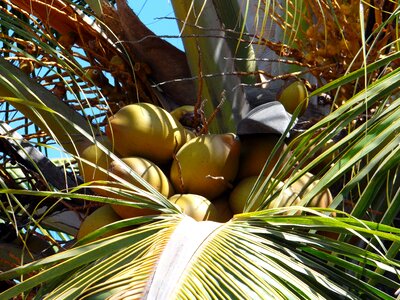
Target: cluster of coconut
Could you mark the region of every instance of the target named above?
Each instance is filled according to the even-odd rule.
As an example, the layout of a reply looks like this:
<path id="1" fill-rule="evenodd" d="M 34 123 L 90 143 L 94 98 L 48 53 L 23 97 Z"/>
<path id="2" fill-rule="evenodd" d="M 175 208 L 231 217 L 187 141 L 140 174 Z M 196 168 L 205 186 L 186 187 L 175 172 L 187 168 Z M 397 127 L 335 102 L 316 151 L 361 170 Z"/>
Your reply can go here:
<path id="1" fill-rule="evenodd" d="M 124 163 L 159 192 L 180 208 L 182 212 L 199 221 L 208 220 L 223 222 L 228 221 L 235 214 L 242 213 L 249 194 L 280 136 L 269 134 L 237 136 L 233 133 L 211 134 L 196 134 L 189 128 L 182 125 L 182 121 L 193 113 L 194 108 L 189 106 L 180 107 L 170 113 L 160 107 L 146 103 L 126 105 L 110 118 L 102 143 L 120 157 L 122 162 L 112 161 L 95 145 L 90 145 L 81 154 L 83 161 L 80 165 L 80 170 L 85 182 L 106 181 L 116 190 L 123 185 L 114 178 L 119 177 L 136 186 L 142 187 L 129 172 Z M 161 213 L 151 209 L 117 205 L 107 205 L 98 209 L 86 218 L 79 231 L 78 239 L 94 229 L 119 219 Z M 313 174 L 307 174 L 288 188 L 266 208 L 296 205 L 301 201 L 299 195 L 305 185 L 311 188 L 316 182 Z M 310 206 L 328 207 L 332 200 L 329 190 L 310 201 Z M 130 199 L 105 189 L 93 188 L 94 192 L 103 196 Z M 260 194 L 251 207 L 247 207 L 245 211 L 255 211 L 266 196 Z M 268 174 L 278 160 L 280 152 L 271 161 L 268 169 L 262 174 Z M 280 188 L 285 184 L 280 181 L 275 190 Z M 109 172 L 100 172 L 98 167 L 103 168 Z M 96 220 L 96 225 L 92 224 L 91 220 Z"/>

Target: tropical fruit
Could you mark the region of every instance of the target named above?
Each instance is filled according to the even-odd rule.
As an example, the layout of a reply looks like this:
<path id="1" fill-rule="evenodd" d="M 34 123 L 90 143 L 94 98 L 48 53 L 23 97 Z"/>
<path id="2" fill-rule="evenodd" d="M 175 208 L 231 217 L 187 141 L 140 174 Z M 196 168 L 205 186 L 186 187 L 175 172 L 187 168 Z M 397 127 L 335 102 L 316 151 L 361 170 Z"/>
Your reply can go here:
<path id="1" fill-rule="evenodd" d="M 326 170 L 326 166 L 330 168 L 331 165 L 336 156 L 338 156 L 338 151 L 333 151 L 335 152 L 332 152 L 323 159 L 316 165 L 310 170 L 317 175 L 321 170 Z M 335 145 L 335 142 L 331 139 L 324 144 L 322 148 L 317 151 L 311 159 L 311 161 L 326 151 L 328 151 L 331 147 Z M 310 150 L 311 151 L 312 147 Z"/>
<path id="2" fill-rule="evenodd" d="M 80 147 L 78 150 L 80 157 L 78 161 L 78 167 L 81 175 L 83 179 L 86 183 L 93 181 L 99 181 L 108 179 L 107 170 L 111 162 L 110 157 L 104 152 L 101 149 L 98 145 L 88 140 L 76 146 Z M 103 135 L 97 139 L 104 147 L 111 151 L 113 147 L 111 141 L 107 137 Z M 95 192 L 102 195 L 104 194 L 101 189 L 94 189 Z"/>
<path id="3" fill-rule="evenodd" d="M 208 200 L 204 197 L 200 195 L 192 194 L 177 194 L 170 197 L 169 200 L 180 207 L 183 213 L 189 216 L 198 221 L 213 220 L 217 220 L 217 212 L 215 206 Z"/>
<path id="4" fill-rule="evenodd" d="M 170 114 L 178 121 L 182 121 L 180 120 L 186 116 L 184 115 L 193 115 L 194 111 L 194 106 L 192 105 L 183 105 L 171 111 Z"/>
<path id="5" fill-rule="evenodd" d="M 190 130 L 196 130 L 202 127 L 202 121 L 200 115 L 200 114 L 195 115 L 195 106 L 191 105 L 184 105 L 177 108 L 170 112 L 171 115 L 181 124 L 186 128 Z"/>
<path id="6" fill-rule="evenodd" d="M 177 153 L 171 167 L 170 178 L 176 192 L 199 194 L 211 200 L 216 198 L 229 188 L 232 181 L 236 178 L 238 168 L 240 151 L 240 143 L 235 134 L 230 133 L 218 134 L 202 135 L 192 139 L 183 146 Z"/>
<path id="7" fill-rule="evenodd" d="M 308 92 L 306 87 L 304 83 L 300 80 L 296 80 L 288 85 L 289 86 L 284 87 L 280 94 L 278 95 L 278 99 L 289 113 L 293 114 L 297 107 L 301 104 L 301 110 L 299 116 L 303 114 L 307 108 L 308 104 Z"/>
<path id="8" fill-rule="evenodd" d="M 223 195 L 223 196 L 217 198 L 212 201 L 212 204 L 215 206 L 217 215 L 216 220 L 216 221 L 221 222 L 226 222 L 230 220 L 233 216 L 233 213 L 231 209 L 229 204 L 229 200 L 227 195 Z"/>
<path id="9" fill-rule="evenodd" d="M 237 184 L 230 194 L 229 199 L 230 206 L 234 214 L 242 213 L 245 207 L 246 201 L 249 196 L 252 189 L 258 178 L 258 176 L 252 176 L 243 179 Z M 293 191 L 289 189 L 285 189 L 279 196 L 270 201 L 266 208 L 272 208 L 294 206 L 300 204 L 300 199 Z M 246 210 L 249 212 L 256 211 L 262 203 L 266 195 L 259 194 L 253 204 Z M 280 181 L 274 189 L 276 191 L 280 189 L 285 184 Z"/>
<path id="10" fill-rule="evenodd" d="M 120 216 L 123 219 L 133 218 L 136 217 L 154 215 L 160 214 L 160 212 L 152 209 L 146 208 L 140 208 L 129 206 L 113 204 L 114 205 L 111 205 L 116 214 Z M 124 198 L 123 200 L 130 200 L 125 198 Z"/>
<path id="11" fill-rule="evenodd" d="M 312 191 L 314 187 L 318 184 L 319 181 L 312 173 L 308 172 L 303 175 L 300 178 L 290 185 L 290 189 L 295 193 L 301 198 L 303 195 L 308 193 Z M 313 198 L 310 201 L 307 205 L 309 207 L 316 207 L 325 208 L 329 207 L 333 200 L 332 194 L 328 188 L 321 193 L 317 195 Z"/>
<path id="12" fill-rule="evenodd" d="M 322 145 L 323 146 L 316 151 L 315 150 L 315 145 L 313 144 L 308 148 L 308 152 L 315 151 L 315 153 L 304 161 L 301 165 L 305 166 L 309 164 L 319 156 L 325 152 L 329 150 L 329 148 L 330 148 L 335 145 L 335 142 L 331 139 L 330 139 Z M 311 171 L 312 173 L 317 174 L 324 170 L 326 171 L 327 170 L 327 166 L 329 167 L 336 156 L 338 155 L 338 151 L 333 151 L 322 159 L 319 160 L 317 164 L 312 167 Z M 294 147 L 298 147 L 298 143 L 295 139 Z M 298 161 L 301 161 L 301 157 L 299 157 Z"/>
<path id="13" fill-rule="evenodd" d="M 167 177 L 157 165 L 146 159 L 138 157 L 127 157 L 121 159 L 129 168 L 140 176 L 158 191 L 166 197 L 171 196 L 174 192 L 171 184 Z M 111 205 L 117 214 L 123 218 L 127 218 L 144 215 L 157 214 L 158 212 L 151 209 L 130 207 L 121 205 Z M 131 183 L 138 187 L 143 188 L 141 184 L 132 177 L 122 164 L 118 161 L 113 161 L 110 165 L 109 169 L 110 173 L 114 174 Z M 129 199 L 114 194 L 110 194 L 107 196 L 113 196 L 117 198 L 121 198 L 128 201 Z M 110 175 L 109 180 L 112 181 L 116 181 Z M 111 184 L 111 186 L 117 186 L 117 184 Z"/>
<path id="14" fill-rule="evenodd" d="M 196 135 L 192 130 L 185 128 L 184 133 L 185 131 L 186 138 L 186 142 L 187 142 L 192 139 L 196 137 Z"/>
<path id="15" fill-rule="evenodd" d="M 258 176 L 261 172 L 267 160 L 271 154 L 273 149 L 279 140 L 279 136 L 274 134 L 250 134 L 240 136 L 241 146 L 241 151 L 239 163 L 238 179 L 241 179 L 252 176 Z M 262 175 L 268 175 L 272 170 L 285 150 L 287 146 L 284 143 L 275 153 Z M 286 161 L 290 158 L 286 156 L 284 161 Z"/>
<path id="16" fill-rule="evenodd" d="M 125 157 L 120 160 L 127 165 L 131 170 L 135 172 L 162 194 L 166 197 L 168 197 L 173 194 L 173 190 L 172 186 L 167 177 L 161 169 L 155 164 L 149 160 L 139 157 Z M 122 163 L 118 161 L 114 161 L 110 163 L 109 169 L 110 173 L 114 174 L 131 183 L 143 189 L 143 186 L 133 178 L 125 168 Z M 111 181 L 115 180 L 110 175 L 109 180 Z"/>
<path id="17" fill-rule="evenodd" d="M 107 136 L 115 143 L 115 149 L 122 157 L 137 156 L 146 158 L 157 164 L 164 164 L 168 162 L 172 159 L 173 155 L 186 142 L 186 135 L 183 126 L 178 122 L 165 110 L 157 106 L 147 103 L 138 103 L 128 105 L 120 109 L 109 121 L 106 131 Z"/>
<path id="18" fill-rule="evenodd" d="M 122 219 L 113 211 L 110 205 L 104 205 L 98 208 L 85 218 L 81 224 L 76 237 L 79 240 L 88 234 L 104 226 L 120 220 Z M 122 230 L 113 230 L 108 232 L 100 237 L 105 237 L 110 236 L 117 233 L 122 232 Z"/>
<path id="19" fill-rule="evenodd" d="M 110 62 L 109 67 L 111 73 L 120 72 L 126 72 L 126 68 L 125 63 L 121 56 L 117 55 L 115 55 L 111 58 Z"/>
<path id="20" fill-rule="evenodd" d="M 92 143 L 92 142 L 88 140 L 78 145 L 79 149 L 79 155 L 81 159 L 79 159 L 78 166 L 80 173 L 83 178 L 85 182 L 100 180 L 107 180 L 107 172 L 101 171 L 101 169 L 107 170 L 111 160 L 107 154 L 96 144 Z M 107 137 L 103 135 L 97 139 L 104 147 L 110 151 L 112 151 L 112 143 Z"/>

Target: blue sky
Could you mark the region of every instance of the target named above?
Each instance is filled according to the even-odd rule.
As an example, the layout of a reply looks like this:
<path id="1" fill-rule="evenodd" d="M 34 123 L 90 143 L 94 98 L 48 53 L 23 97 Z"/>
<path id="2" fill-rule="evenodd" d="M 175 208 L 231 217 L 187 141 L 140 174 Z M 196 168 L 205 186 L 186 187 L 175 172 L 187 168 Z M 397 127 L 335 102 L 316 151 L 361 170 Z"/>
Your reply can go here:
<path id="1" fill-rule="evenodd" d="M 153 31 L 156 35 L 179 35 L 179 30 L 177 24 L 175 20 L 167 19 L 161 19 L 167 17 L 174 17 L 173 7 L 169 0 L 128 0 L 129 5 L 139 17 L 146 26 Z M 178 38 L 173 39 L 169 38 L 167 40 L 179 48 L 183 49 L 182 41 Z"/>

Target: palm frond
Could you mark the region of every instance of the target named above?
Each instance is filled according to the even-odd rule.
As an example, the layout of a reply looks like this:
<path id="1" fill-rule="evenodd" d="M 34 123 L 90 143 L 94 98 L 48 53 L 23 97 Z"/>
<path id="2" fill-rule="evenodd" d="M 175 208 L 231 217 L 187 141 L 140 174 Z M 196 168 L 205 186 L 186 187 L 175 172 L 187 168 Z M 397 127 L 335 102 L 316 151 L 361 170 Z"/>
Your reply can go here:
<path id="1" fill-rule="evenodd" d="M 6 267 L 0 276 L 11 288 L 0 292 L 0 299 L 32 295 L 39 299 L 135 299 L 139 298 L 270 299 L 394 299 L 399 277 L 399 240 L 400 183 L 398 173 L 400 157 L 400 126 L 398 26 L 399 6 L 389 1 L 382 11 L 364 3 L 320 1 L 245 1 L 241 4 L 173 1 L 176 15 L 181 26 L 191 72 L 184 61 L 185 55 L 155 37 L 132 12 L 124 1 L 116 1 L 116 7 L 104 1 L 25 1 L 2 1 L 0 16 L 3 49 L 0 61 L 0 93 L 5 121 L 3 145 L 23 151 L 24 156 L 15 162 L 14 151 L 4 149 L 0 169 L 0 224 L 17 236 L 17 242 L 1 237 L 0 249 L 6 258 L 0 261 Z M 310 98 L 314 99 L 323 93 L 332 95 L 331 112 L 326 116 L 307 122 L 310 115 L 297 119 L 297 109 L 290 125 L 275 147 L 246 202 L 245 213 L 236 215 L 227 223 L 197 222 L 185 215 L 96 139 L 107 124 L 107 118 L 122 105 L 139 101 L 150 102 L 171 108 L 181 104 L 174 96 L 196 101 L 193 79 L 197 80 L 197 106 L 206 98 L 210 103 L 210 114 L 220 103 L 222 90 L 227 90 L 227 100 L 220 111 L 216 110 L 217 122 L 210 125 L 213 131 L 233 131 L 237 128 L 231 112 L 242 113 L 244 97 L 243 83 L 264 87 L 265 82 L 257 82 L 254 73 L 271 82 L 304 75 L 312 81 Z M 116 221 L 95 230 L 76 243 L 74 237 L 82 217 L 93 208 L 103 204 L 115 204 L 155 210 L 158 214 Z M 97 145 L 112 160 L 121 162 L 124 169 L 144 187 L 140 188 L 118 176 L 111 174 L 104 180 L 81 183 L 77 163 L 85 163 L 99 171 L 109 173 L 106 168 L 82 158 L 78 150 L 81 140 Z M 64 178 L 69 174 L 76 181 L 64 189 L 49 180 L 37 158 L 24 151 L 27 142 L 50 150 L 54 141 L 66 150 L 58 150 L 68 159 L 60 161 Z M 303 188 L 298 206 L 267 208 L 267 203 L 277 197 L 310 170 L 318 181 L 312 189 Z M 255 71 L 255 59 L 253 49 L 275 54 L 267 63 L 276 63 L 277 69 Z M 328 188 L 334 196 L 329 208 L 306 207 L 313 198 Z M 265 174 L 272 157 L 286 141 L 288 146 L 270 174 Z M 110 63 L 114 54 L 124 59 L 127 68 L 117 74 Z M 86 71 L 95 69 L 105 74 L 107 84 L 88 77 Z M 71 44 L 63 45 L 61 37 L 71 31 L 78 32 L 77 39 Z M 164 60 L 144 55 L 149 46 L 166 56 Z M 10 65 L 21 67 L 26 62 L 33 62 L 34 70 L 25 74 Z M 261 193 L 264 201 L 252 213 L 247 211 Z M 46 242 L 36 252 L 30 237 L 38 237 Z M 331 37 L 339 37 L 338 49 L 332 48 Z M 27 128 L 24 134 L 12 135 L 14 128 Z M 369 28 L 370 15 L 375 18 L 376 27 Z M 253 3 L 256 7 L 254 20 L 249 16 Z M 94 194 L 92 190 L 108 192 L 107 197 Z M 74 213 L 73 225 L 65 221 L 72 215 L 64 213 Z M 56 85 L 65 89 L 63 94 L 58 94 Z M 38 52 L 32 51 L 30 42 L 35 43 Z M 279 180 L 286 180 L 276 192 Z M 28 169 L 21 161 L 33 163 Z M 137 27 L 137 32 L 130 32 L 129 27 Z M 180 82 L 190 83 L 187 90 Z M 117 183 L 107 187 L 110 180 Z"/>
<path id="2" fill-rule="evenodd" d="M 253 299 L 285 299 L 289 298 L 304 299 L 359 299 L 365 297 L 372 299 L 394 299 L 374 286 L 360 282 L 359 277 L 368 278 L 393 289 L 397 286 L 397 282 L 372 271 L 378 266 L 387 272 L 395 274 L 400 265 L 396 261 L 386 258 L 383 252 L 376 247 L 367 250 L 315 234 L 308 233 L 304 228 L 305 221 L 319 229 L 329 228 L 338 231 L 347 231 L 355 234 L 363 232 L 388 241 L 399 242 L 399 230 L 389 226 L 381 227 L 371 222 L 359 223 L 348 217 L 337 219 L 326 217 L 268 217 L 268 211 L 235 217 L 231 222 L 223 224 L 191 221 L 186 218 L 165 217 L 160 221 L 60 253 L 53 257 L 0 275 L 2 279 L 25 273 L 43 267 L 47 269 L 0 295 L 10 297 L 26 291 L 43 282 L 48 282 L 40 293 L 46 300 L 63 295 L 63 299 L 106 297 L 107 293 L 113 293 L 112 299 L 132 298 L 159 296 L 185 298 L 226 298 L 237 299 L 249 297 Z M 166 281 L 161 287 L 159 281 Z M 342 268 L 352 271 L 347 273 Z"/>

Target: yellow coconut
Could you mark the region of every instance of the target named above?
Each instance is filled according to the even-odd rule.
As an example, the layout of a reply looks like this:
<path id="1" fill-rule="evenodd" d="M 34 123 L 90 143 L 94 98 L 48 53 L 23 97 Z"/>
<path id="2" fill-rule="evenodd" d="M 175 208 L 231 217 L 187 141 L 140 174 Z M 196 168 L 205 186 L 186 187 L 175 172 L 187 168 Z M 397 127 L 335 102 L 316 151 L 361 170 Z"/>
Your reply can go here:
<path id="1" fill-rule="evenodd" d="M 319 181 L 311 172 L 307 172 L 292 184 L 290 185 L 290 189 L 300 197 L 312 191 Z M 310 201 L 307 205 L 309 207 L 316 207 L 325 208 L 329 207 L 333 200 L 332 194 L 328 188 L 321 193 L 317 195 L 313 198 Z"/>
<path id="2" fill-rule="evenodd" d="M 319 163 L 311 169 L 312 172 L 316 174 L 322 170 L 327 166 L 331 167 L 330 166 L 335 157 L 338 156 L 338 151 L 333 151 L 335 152 L 332 152 L 327 156 Z M 325 143 L 321 149 L 317 151 L 310 161 L 311 161 L 326 151 L 328 151 L 330 147 L 334 146 L 335 142 L 331 139 Z"/>
<path id="3" fill-rule="evenodd" d="M 81 224 L 77 234 L 77 239 L 79 240 L 90 233 L 104 226 L 120 220 L 122 219 L 113 211 L 110 205 L 104 205 L 98 208 L 85 218 Z M 106 233 L 99 238 L 106 237 L 124 231 L 121 229 L 117 230 L 113 230 Z"/>
<path id="4" fill-rule="evenodd" d="M 212 202 L 216 209 L 217 214 L 217 218 L 216 221 L 221 222 L 226 222 L 233 218 L 233 213 L 230 207 L 229 201 L 228 197 L 224 195 L 212 201 Z"/>
<path id="5" fill-rule="evenodd" d="M 126 68 L 125 63 L 121 56 L 117 55 L 115 55 L 111 58 L 109 66 L 110 70 L 111 73 L 118 72 L 126 72 Z"/>
<path id="6" fill-rule="evenodd" d="M 217 212 L 215 206 L 208 200 L 204 197 L 200 195 L 192 194 L 177 194 L 170 197 L 169 200 L 180 207 L 183 213 L 189 216 L 198 221 L 212 220 L 215 221 L 217 220 Z"/>
<path id="7" fill-rule="evenodd" d="M 194 110 L 194 106 L 192 105 L 183 105 L 171 111 L 170 113 L 175 119 L 179 121 L 181 118 L 187 114 L 193 114 Z"/>
<path id="8" fill-rule="evenodd" d="M 297 107 L 301 105 L 300 115 L 304 113 L 307 108 L 308 104 L 308 92 L 306 87 L 303 81 L 299 80 L 295 80 L 295 81 L 291 83 L 287 86 L 283 88 L 282 92 L 278 95 L 278 99 L 289 113 L 293 114 Z"/>
<path id="9" fill-rule="evenodd" d="M 202 118 L 201 120 L 200 114 L 195 115 L 195 106 L 191 105 L 183 105 L 171 111 L 171 115 L 181 124 L 186 128 L 190 128 L 195 129 L 200 128 L 202 124 Z"/>
<path id="10" fill-rule="evenodd" d="M 323 169 L 327 170 L 330 168 L 326 169 L 327 165 L 329 167 L 334 159 L 338 154 L 338 151 L 333 151 L 323 159 L 318 162 L 311 170 L 312 173 L 317 174 L 321 172 Z M 330 148 L 335 145 L 335 142 L 331 139 L 330 139 L 325 143 L 323 144 L 321 148 L 320 148 L 310 157 L 301 164 L 305 166 L 309 164 L 320 155 L 325 152 L 329 150 L 329 148 Z M 315 145 L 311 145 L 309 148 L 309 152 L 315 150 Z M 294 146 L 297 147 L 297 141 L 295 141 Z M 299 162 L 301 158 L 302 157 L 299 157 Z"/>
<path id="11" fill-rule="evenodd" d="M 201 135 L 191 140 L 182 147 L 176 155 L 171 167 L 170 178 L 175 190 L 180 193 L 191 193 L 201 195 L 211 200 L 216 198 L 229 188 L 237 173 L 239 161 L 240 149 L 240 143 L 235 134 L 231 133 L 219 134 Z"/>
<path id="12" fill-rule="evenodd" d="M 185 132 L 184 130 L 186 137 L 186 142 L 187 142 L 196 137 L 196 135 L 192 130 L 185 128 Z"/>
<path id="13" fill-rule="evenodd" d="M 98 145 L 88 140 L 80 144 L 77 144 L 80 159 L 78 159 L 78 166 L 80 174 L 85 182 L 100 181 L 107 180 L 108 178 L 107 170 L 111 162 L 111 160 L 107 153 L 103 152 Z M 111 151 L 113 147 L 111 141 L 107 137 L 103 135 L 97 139 L 105 148 Z M 101 189 L 93 189 L 93 191 L 99 194 L 104 195 Z"/>
<path id="14" fill-rule="evenodd" d="M 152 104 L 146 103 L 128 105 L 120 109 L 113 117 L 109 119 L 109 123 L 106 129 L 106 134 L 115 141 L 115 149 L 122 157 L 137 156 L 146 158 L 158 164 L 163 164 L 168 162 L 172 159 L 173 155 L 186 142 L 186 135 L 183 126 L 178 122 L 165 110 Z"/>
<path id="15" fill-rule="evenodd" d="M 253 187 L 257 180 L 258 176 L 252 176 L 243 179 L 238 183 L 232 191 L 229 197 L 230 206 L 234 214 L 242 213 L 245 207 L 246 201 Z M 299 204 L 300 199 L 291 189 L 286 189 L 277 197 L 271 201 L 269 203 L 266 208 L 272 208 L 294 206 Z M 263 201 L 264 195 L 260 194 L 257 197 L 254 203 L 248 209 L 249 212 L 257 210 Z M 279 182 L 274 191 L 276 191 L 281 188 L 284 184 L 283 182 Z"/>
<path id="16" fill-rule="evenodd" d="M 240 136 L 241 144 L 241 150 L 238 175 L 238 179 L 241 179 L 252 176 L 258 176 L 261 172 L 267 160 L 270 156 L 273 149 L 279 140 L 279 136 L 274 134 L 252 134 Z M 268 175 L 272 170 L 287 147 L 284 143 L 273 156 L 265 171 L 264 176 Z M 286 156 L 284 162 L 290 158 Z"/>
<path id="17" fill-rule="evenodd" d="M 158 191 L 166 197 L 171 196 L 174 192 L 171 184 L 167 177 L 157 165 L 146 159 L 138 157 L 127 157 L 120 159 L 128 166 Z M 117 214 L 123 218 L 127 218 L 144 215 L 158 214 L 159 212 L 150 209 L 130 207 L 121 205 L 111 205 Z M 110 173 L 114 174 L 140 188 L 144 188 L 141 184 L 133 178 L 120 162 L 114 160 L 110 165 L 109 169 Z M 107 196 L 111 196 L 119 198 L 122 197 L 111 193 Z M 110 183 L 111 186 L 116 186 L 118 185 Z M 116 180 L 110 177 L 110 181 Z M 122 198 L 125 200 L 130 200 L 126 198 Z"/>

